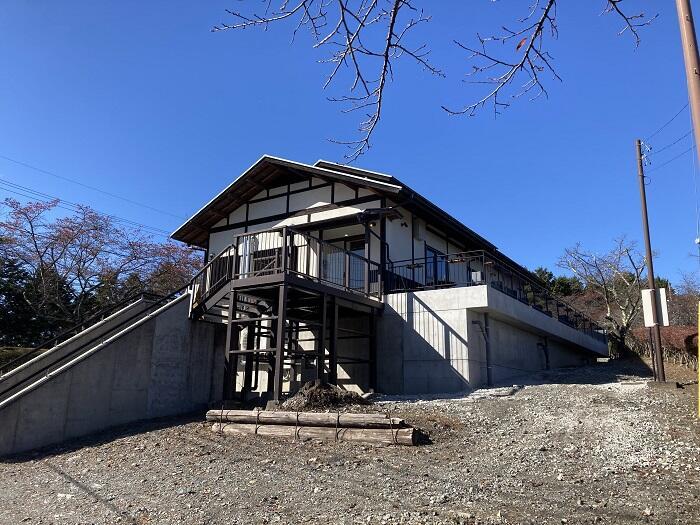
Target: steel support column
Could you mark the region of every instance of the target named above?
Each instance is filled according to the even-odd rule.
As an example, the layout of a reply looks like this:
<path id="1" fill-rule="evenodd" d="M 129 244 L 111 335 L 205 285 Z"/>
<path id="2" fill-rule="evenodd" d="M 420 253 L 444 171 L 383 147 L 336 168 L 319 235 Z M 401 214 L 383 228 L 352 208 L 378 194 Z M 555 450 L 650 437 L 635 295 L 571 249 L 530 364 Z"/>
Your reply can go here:
<path id="1" fill-rule="evenodd" d="M 331 318 L 329 344 L 329 382 L 334 385 L 337 384 L 337 351 L 338 329 L 338 305 L 335 296 L 332 296 L 331 301 Z"/>
<path id="2" fill-rule="evenodd" d="M 375 309 L 373 309 L 370 315 L 370 320 L 369 359 L 369 388 L 375 391 L 377 390 L 377 314 Z"/>
<path id="3" fill-rule="evenodd" d="M 324 382 L 326 378 L 325 371 L 325 358 L 327 323 L 327 310 L 328 302 L 326 293 L 322 293 L 320 302 L 321 318 L 321 325 L 317 343 L 317 357 L 316 378 Z"/>
<path id="4" fill-rule="evenodd" d="M 231 291 L 229 295 L 229 302 L 227 318 L 226 340 L 225 345 L 225 357 L 224 380 L 223 397 L 224 401 L 232 399 L 235 393 L 235 383 L 237 370 L 238 356 L 232 353 L 233 345 L 238 345 L 239 333 L 238 325 L 234 324 L 237 314 L 236 310 L 237 298 L 237 292 Z"/>
<path id="5" fill-rule="evenodd" d="M 287 285 L 283 283 L 279 288 L 277 311 L 276 332 L 276 348 L 274 372 L 274 384 L 273 399 L 277 401 L 281 400 L 283 381 L 283 365 L 284 359 L 286 306 L 287 292 Z"/>

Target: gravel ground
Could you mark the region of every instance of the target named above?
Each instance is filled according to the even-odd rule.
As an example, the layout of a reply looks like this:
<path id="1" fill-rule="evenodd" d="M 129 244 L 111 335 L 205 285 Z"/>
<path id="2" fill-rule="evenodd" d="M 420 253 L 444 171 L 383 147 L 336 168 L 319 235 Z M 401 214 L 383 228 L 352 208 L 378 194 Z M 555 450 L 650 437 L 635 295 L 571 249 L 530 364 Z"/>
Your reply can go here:
<path id="1" fill-rule="evenodd" d="M 523 385 L 480 390 L 466 396 L 439 399 L 383 398 L 373 407 L 403 417 L 429 433 L 432 444 L 415 447 L 374 447 L 345 443 L 294 442 L 216 435 L 199 419 L 162 421 L 102 434 L 70 445 L 0 463 L 0 524 L 98 524 L 378 523 L 700 523 L 700 424 L 696 418 L 697 384 L 689 384 L 679 390 L 648 388 L 639 368 L 625 361 L 581 369 L 554 372 Z M 670 370 L 671 376 L 686 381 L 693 380 L 693 372 Z"/>

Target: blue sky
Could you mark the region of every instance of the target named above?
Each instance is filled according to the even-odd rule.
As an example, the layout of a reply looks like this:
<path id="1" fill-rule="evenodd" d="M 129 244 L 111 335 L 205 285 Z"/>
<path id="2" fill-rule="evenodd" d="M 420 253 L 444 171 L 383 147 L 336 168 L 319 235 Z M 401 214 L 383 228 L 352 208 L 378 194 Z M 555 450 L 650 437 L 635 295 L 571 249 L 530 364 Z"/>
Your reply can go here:
<path id="1" fill-rule="evenodd" d="M 0 13 L 0 154 L 182 216 L 183 221 L 265 152 L 309 163 L 319 158 L 341 161 L 345 150 L 327 139 L 354 138 L 357 116 L 344 114 L 325 98 L 341 92 L 342 83 L 328 93 L 321 90 L 328 68 L 305 36 L 290 45 L 289 25 L 262 31 L 210 33 L 210 27 L 225 18 L 224 8 L 243 4 L 238 1 L 183 2 L 3 0 Z M 449 117 L 439 106 L 471 103 L 484 89 L 461 81 L 470 64 L 451 40 L 474 42 L 476 32 L 488 33 L 522 15 L 523 2 L 479 0 L 419 2 L 433 18 L 414 39 L 429 42 L 433 61 L 448 73 L 446 79 L 430 76 L 410 62 L 399 62 L 385 96 L 385 111 L 371 150 L 355 164 L 395 175 L 528 267 L 554 266 L 565 248 L 579 242 L 591 250 L 605 250 L 619 234 L 642 240 L 633 140 L 649 135 L 686 104 L 687 94 L 674 3 L 627 0 L 626 9 L 660 15 L 653 25 L 644 29 L 639 50 L 627 35 L 617 36 L 621 21 L 611 16 L 599 16 L 604 2 L 561 2 L 559 17 L 560 38 L 549 47 L 564 82 L 547 81 L 551 97 L 530 103 L 522 99 L 496 119 L 488 109 L 475 117 Z M 657 273 L 677 280 L 682 272 L 695 272 L 696 203 L 692 153 L 650 173 L 648 195 Z M 172 232 L 182 221 L 0 159 L 0 178 Z M 687 110 L 651 141 L 657 150 L 691 129 Z M 654 168 L 692 145 L 689 137 L 658 155 Z"/>

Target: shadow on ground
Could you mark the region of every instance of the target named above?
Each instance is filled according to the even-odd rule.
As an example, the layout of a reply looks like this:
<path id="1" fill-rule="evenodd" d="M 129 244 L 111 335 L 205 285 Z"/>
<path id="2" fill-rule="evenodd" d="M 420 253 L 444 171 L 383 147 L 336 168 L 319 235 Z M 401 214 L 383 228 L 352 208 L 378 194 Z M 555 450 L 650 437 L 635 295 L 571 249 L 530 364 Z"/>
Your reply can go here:
<path id="1" fill-rule="evenodd" d="M 196 422 L 203 422 L 203 412 L 196 412 L 180 416 L 173 416 L 137 422 L 115 427 L 86 436 L 67 441 L 58 445 L 52 445 L 36 450 L 0 458 L 0 463 L 19 463 L 49 458 L 54 456 L 76 451 L 83 448 L 99 446 L 113 441 L 117 439 L 128 437 L 175 426 Z"/>
<path id="2" fill-rule="evenodd" d="M 636 354 L 630 354 L 623 357 L 583 367 L 568 367 L 539 372 L 510 378 L 504 382 L 494 385 L 494 387 L 503 386 L 517 385 L 530 386 L 542 384 L 600 384 L 611 383 L 628 380 L 653 380 L 653 372 L 646 362 Z"/>

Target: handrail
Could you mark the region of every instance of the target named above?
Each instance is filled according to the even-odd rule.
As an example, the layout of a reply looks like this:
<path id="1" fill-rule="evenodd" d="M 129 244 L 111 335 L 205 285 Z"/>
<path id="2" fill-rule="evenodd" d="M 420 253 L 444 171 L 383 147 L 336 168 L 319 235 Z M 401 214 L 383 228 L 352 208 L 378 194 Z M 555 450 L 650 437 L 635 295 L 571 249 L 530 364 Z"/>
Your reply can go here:
<path id="1" fill-rule="evenodd" d="M 387 269 L 389 282 L 388 291 L 427 289 L 487 284 L 505 293 L 547 315 L 551 316 L 555 313 L 559 321 L 578 330 L 593 336 L 603 333 L 600 325 L 540 284 L 536 280 L 485 250 L 475 250 L 462 252 L 390 262 Z M 507 288 L 504 284 L 505 279 L 493 281 L 494 277 L 508 277 L 517 279 L 518 287 L 513 289 Z M 428 264 L 432 264 L 431 270 L 434 275 L 426 276 Z M 564 311 L 564 315 L 559 314 L 560 309 Z M 577 318 L 584 321 L 579 324 Z"/>
<path id="2" fill-rule="evenodd" d="M 360 255 L 343 249 L 308 233 L 288 227 L 251 232 L 240 233 L 193 277 L 190 283 L 191 295 L 190 311 L 193 316 L 230 281 L 283 273 L 291 273 L 371 296 L 379 296 L 382 290 L 381 283 L 382 268 L 379 263 Z M 340 261 L 332 254 L 341 253 L 346 256 L 346 262 Z M 317 260 L 313 266 L 310 264 L 313 259 Z M 277 239 L 276 234 L 281 235 L 281 239 Z M 360 271 L 360 267 L 367 271 Z"/>
<path id="3" fill-rule="evenodd" d="M 62 344 L 81 332 L 96 325 L 125 306 L 136 302 L 147 297 L 158 298 L 159 295 L 149 292 L 138 292 L 127 297 L 100 310 L 81 322 L 76 324 L 61 332 L 57 335 L 45 340 L 27 352 L 19 356 L 4 364 L 0 369 L 0 376 L 30 360 L 37 354 L 44 350 L 52 348 Z"/>
<path id="4" fill-rule="evenodd" d="M 30 379 L 35 378 L 37 374 L 30 376 L 17 385 L 0 393 L 0 410 L 4 408 L 15 400 L 32 391 L 42 384 L 52 379 L 58 374 L 70 368 L 76 364 L 132 330 L 140 326 L 148 321 L 161 312 L 170 307 L 172 303 L 184 296 L 183 292 L 188 288 L 184 287 L 158 301 L 158 304 L 167 299 L 166 304 L 160 306 L 140 319 L 103 340 L 100 343 L 68 361 L 62 364 L 57 368 L 43 374 L 39 379 L 16 392 L 6 398 L 2 399 L 2 396 L 9 391 L 22 384 L 27 383 Z M 72 352 L 67 358 L 76 352 Z"/>
<path id="5" fill-rule="evenodd" d="M 104 341 L 110 337 L 109 334 L 113 334 L 123 327 L 132 323 L 135 319 L 148 317 L 152 311 L 160 306 L 173 300 L 186 292 L 189 285 L 183 287 L 165 296 L 161 297 L 145 308 L 132 315 L 113 326 L 106 332 L 96 336 L 81 344 L 66 354 L 62 356 L 55 362 L 50 363 L 34 371 L 28 376 L 21 380 L 20 384 L 24 383 L 38 375 L 45 374 L 48 369 L 62 362 L 91 345 L 100 340 Z M 0 398 L 18 386 L 19 385 L 12 385 L 0 391 Z M 8 376 L 0 376 L 0 387 L 2 387 L 3 381 Z"/>

